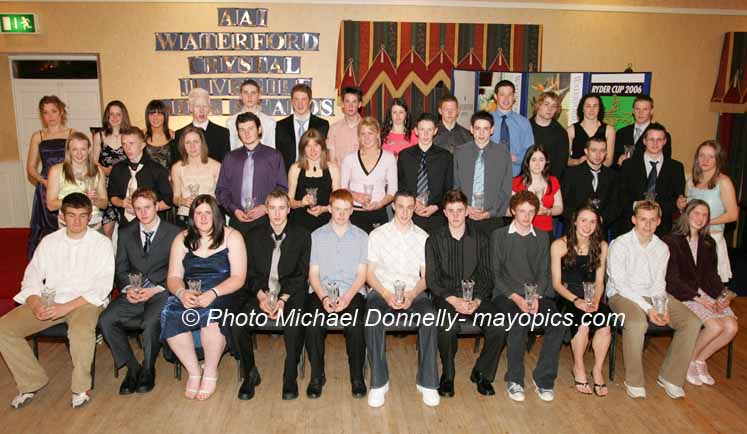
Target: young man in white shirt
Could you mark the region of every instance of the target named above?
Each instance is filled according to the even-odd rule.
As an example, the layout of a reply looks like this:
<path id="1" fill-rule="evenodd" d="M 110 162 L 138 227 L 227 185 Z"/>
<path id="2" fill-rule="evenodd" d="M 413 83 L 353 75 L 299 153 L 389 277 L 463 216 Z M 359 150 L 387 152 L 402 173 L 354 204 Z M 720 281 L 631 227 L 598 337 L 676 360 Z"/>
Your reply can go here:
<path id="1" fill-rule="evenodd" d="M 385 346 L 385 326 L 380 320 L 386 314 L 393 314 L 398 318 L 403 314 L 419 327 L 417 389 L 421 392 L 423 401 L 427 406 L 438 406 L 440 399 L 437 390 L 439 386 L 437 359 L 437 328 L 435 322 L 415 321 L 413 316 L 429 315 L 435 318 L 435 309 L 426 295 L 425 245 L 428 235 L 411 221 L 416 205 L 416 199 L 413 193 L 400 191 L 394 197 L 394 219 L 372 231 L 369 235 L 367 281 L 371 288 L 366 305 L 367 311 L 365 337 L 371 371 L 370 389 L 367 403 L 372 407 L 383 406 L 389 386 L 389 377 Z M 404 285 L 403 297 L 397 300 L 395 285 Z"/>
<path id="2" fill-rule="evenodd" d="M 230 146 L 232 150 L 242 147 L 243 143 L 240 139 L 236 125 L 236 120 L 239 114 L 249 112 L 254 113 L 260 119 L 262 131 L 261 143 L 270 147 L 275 148 L 275 128 L 276 122 L 271 116 L 264 114 L 261 110 L 261 92 L 259 84 L 253 79 L 247 79 L 240 85 L 240 94 L 241 110 L 228 118 L 226 122 L 226 127 L 229 131 L 230 135 Z"/>
<path id="3" fill-rule="evenodd" d="M 645 200 L 636 203 L 632 219 L 633 229 L 617 238 L 610 244 L 607 265 L 609 306 L 613 311 L 624 314 L 623 350 L 626 372 L 625 384 L 628 395 L 633 398 L 646 398 L 642 357 L 645 335 L 650 323 L 660 326 L 670 326 L 675 332 L 666 357 L 659 371 L 657 382 L 672 400 L 686 396 L 683 388 L 692 353 L 701 327 L 701 321 L 684 305 L 666 292 L 666 275 L 669 253 L 667 245 L 656 236 L 655 232 L 661 221 L 661 209 L 656 202 Z M 662 314 L 652 307 L 654 296 L 666 296 L 669 308 Z"/>
<path id="4" fill-rule="evenodd" d="M 90 199 L 82 193 L 72 193 L 63 199 L 61 211 L 66 226 L 45 237 L 37 249 L 25 272 L 20 293 L 13 298 L 22 305 L 0 318 L 0 351 L 17 384 L 19 393 L 11 402 L 11 406 L 16 409 L 30 402 L 38 391 L 50 381 L 34 355 L 26 340 L 28 336 L 61 323 L 67 323 L 70 352 L 73 363 L 72 382 L 72 408 L 80 407 L 91 399 L 88 392 L 91 387 L 91 370 L 96 340 L 95 329 L 100 312 L 106 307 L 114 276 L 114 254 L 111 242 L 106 236 L 88 228 L 92 206 Z"/>

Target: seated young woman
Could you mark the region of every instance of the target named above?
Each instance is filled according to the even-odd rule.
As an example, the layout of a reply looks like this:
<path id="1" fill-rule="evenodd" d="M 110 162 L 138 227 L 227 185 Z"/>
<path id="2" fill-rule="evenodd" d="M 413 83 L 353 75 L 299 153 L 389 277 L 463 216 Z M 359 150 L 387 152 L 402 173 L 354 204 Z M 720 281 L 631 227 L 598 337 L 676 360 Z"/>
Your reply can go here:
<path id="1" fill-rule="evenodd" d="M 730 302 L 718 273 L 718 259 L 716 243 L 707 232 L 710 221 L 710 208 L 704 200 L 693 199 L 687 205 L 673 229 L 672 233 L 663 237 L 663 241 L 668 245 L 670 253 L 666 277 L 666 291 L 690 309 L 704 324 L 696 342 L 686 378 L 688 382 L 694 385 L 713 385 L 715 381 L 708 371 L 706 362 L 709 357 L 733 340 L 738 330 L 738 326 L 735 314 L 729 306 Z"/>
<path id="2" fill-rule="evenodd" d="M 608 389 L 605 383 L 602 368 L 611 340 L 610 321 L 612 312 L 602 300 L 604 289 L 605 265 L 608 247 L 601 230 L 600 217 L 595 208 L 589 204 L 579 208 L 573 215 L 572 224 L 566 235 L 554 241 L 551 246 L 551 270 L 553 287 L 559 296 L 558 310 L 565 315 L 571 314 L 574 323 L 570 326 L 571 344 L 574 361 L 572 373 L 577 391 L 583 394 L 595 394 L 600 397 L 608 395 Z M 591 342 L 595 358 L 592 370 L 593 389 L 589 386 L 583 358 L 592 334 Z M 585 294 L 584 286 L 593 286 L 593 294 Z"/>

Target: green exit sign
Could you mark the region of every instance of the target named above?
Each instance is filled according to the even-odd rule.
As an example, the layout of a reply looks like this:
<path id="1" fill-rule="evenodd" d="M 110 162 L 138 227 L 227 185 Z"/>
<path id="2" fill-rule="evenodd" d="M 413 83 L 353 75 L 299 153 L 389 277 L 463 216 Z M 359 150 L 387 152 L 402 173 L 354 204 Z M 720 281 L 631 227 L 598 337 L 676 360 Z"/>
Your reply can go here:
<path id="1" fill-rule="evenodd" d="M 38 20 L 36 14 L 30 13 L 10 14 L 0 13 L 0 25 L 1 33 L 6 34 L 34 34 L 38 33 Z"/>

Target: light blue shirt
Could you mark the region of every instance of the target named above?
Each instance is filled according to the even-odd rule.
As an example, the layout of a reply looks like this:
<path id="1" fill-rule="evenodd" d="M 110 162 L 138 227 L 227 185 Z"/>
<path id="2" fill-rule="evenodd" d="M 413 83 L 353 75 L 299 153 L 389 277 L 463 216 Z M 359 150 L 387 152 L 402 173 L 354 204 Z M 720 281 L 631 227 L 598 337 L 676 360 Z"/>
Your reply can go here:
<path id="1" fill-rule="evenodd" d="M 359 265 L 368 263 L 368 236 L 365 231 L 350 223 L 342 237 L 338 236 L 332 227 L 331 222 L 319 228 L 311 234 L 312 244 L 310 259 L 310 265 L 315 265 L 319 267 L 319 275 L 321 283 L 330 282 L 336 282 L 340 291 L 339 295 L 343 296 L 353 285 Z M 360 293 L 365 295 L 365 287 L 355 289 Z M 311 286 L 308 293 L 313 293 Z"/>
<path id="2" fill-rule="evenodd" d="M 534 144 L 533 130 L 527 118 L 515 112 L 511 111 L 504 113 L 498 109 L 493 113 L 494 125 L 494 132 L 491 139 L 494 143 L 500 143 L 500 130 L 503 114 L 507 115 L 506 121 L 509 129 L 511 154 L 517 158 L 512 164 L 512 172 L 514 177 L 520 174 L 521 170 L 521 165 L 527 150 Z"/>

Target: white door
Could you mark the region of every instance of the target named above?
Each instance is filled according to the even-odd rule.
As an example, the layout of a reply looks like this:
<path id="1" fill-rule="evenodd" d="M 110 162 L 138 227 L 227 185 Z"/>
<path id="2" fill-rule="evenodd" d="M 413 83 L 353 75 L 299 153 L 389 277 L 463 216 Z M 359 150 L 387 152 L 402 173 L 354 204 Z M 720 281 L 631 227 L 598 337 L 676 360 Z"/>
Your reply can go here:
<path id="1" fill-rule="evenodd" d="M 29 144 L 32 134 L 41 128 L 38 106 L 39 100 L 46 95 L 56 95 L 66 104 L 68 113 L 67 125 L 90 136 L 90 127 L 100 126 L 101 120 L 101 103 L 99 83 L 98 79 L 12 79 L 16 123 L 20 170 L 23 185 L 21 197 L 10 198 L 10 202 L 16 205 L 15 210 L 9 210 L 13 217 L 12 222 L 0 221 L 0 226 L 27 227 L 30 217 L 34 188 L 28 180 L 26 174 L 26 166 Z M 29 55 L 22 58 L 29 59 Z"/>

